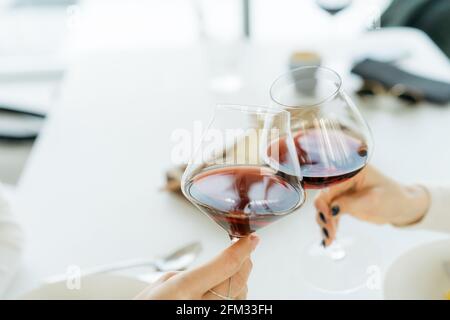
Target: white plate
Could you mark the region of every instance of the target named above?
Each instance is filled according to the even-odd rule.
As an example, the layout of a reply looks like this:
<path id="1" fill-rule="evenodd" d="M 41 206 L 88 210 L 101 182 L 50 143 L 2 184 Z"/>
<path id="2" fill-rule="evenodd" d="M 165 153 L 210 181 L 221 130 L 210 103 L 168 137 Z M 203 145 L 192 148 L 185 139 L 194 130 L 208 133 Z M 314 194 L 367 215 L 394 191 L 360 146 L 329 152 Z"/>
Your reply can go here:
<path id="1" fill-rule="evenodd" d="M 73 288 L 73 285 L 69 285 L 64 281 L 49 284 L 45 284 L 23 295 L 18 299 L 31 300 L 79 300 L 83 299 L 88 300 L 113 300 L 132 299 L 146 287 L 149 283 L 126 276 L 107 274 L 99 274 L 83 277 L 81 279 L 79 289 Z M 69 289 L 71 287 L 74 289 Z"/>
<path id="2" fill-rule="evenodd" d="M 386 274 L 384 282 L 384 298 L 389 300 L 396 299 L 443 299 L 446 292 L 450 291 L 450 278 L 445 271 L 443 264 L 444 261 L 450 261 L 450 239 L 447 239 L 422 245 L 411 250 L 401 256 L 391 265 Z"/>

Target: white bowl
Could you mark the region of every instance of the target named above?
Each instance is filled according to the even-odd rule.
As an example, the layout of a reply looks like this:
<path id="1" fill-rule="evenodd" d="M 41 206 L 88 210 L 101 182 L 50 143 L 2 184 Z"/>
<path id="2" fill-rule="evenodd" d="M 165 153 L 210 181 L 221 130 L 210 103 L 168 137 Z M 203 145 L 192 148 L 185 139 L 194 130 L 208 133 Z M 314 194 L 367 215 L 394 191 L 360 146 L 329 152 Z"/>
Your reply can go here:
<path id="1" fill-rule="evenodd" d="M 444 261 L 450 261 L 450 239 L 447 239 L 422 245 L 407 252 L 401 256 L 391 265 L 386 274 L 384 282 L 384 298 L 389 300 L 400 299 L 410 300 L 411 299 L 421 300 L 434 299 L 443 299 L 446 292 L 450 291 L 450 276 L 445 272 Z"/>
<path id="2" fill-rule="evenodd" d="M 149 283 L 126 276 L 107 274 L 99 274 L 97 275 L 92 275 L 81 278 L 79 289 L 68 289 L 72 286 L 67 286 L 65 281 L 47 284 L 45 284 L 25 294 L 17 299 L 30 300 L 121 300 L 132 299 L 146 287 Z"/>

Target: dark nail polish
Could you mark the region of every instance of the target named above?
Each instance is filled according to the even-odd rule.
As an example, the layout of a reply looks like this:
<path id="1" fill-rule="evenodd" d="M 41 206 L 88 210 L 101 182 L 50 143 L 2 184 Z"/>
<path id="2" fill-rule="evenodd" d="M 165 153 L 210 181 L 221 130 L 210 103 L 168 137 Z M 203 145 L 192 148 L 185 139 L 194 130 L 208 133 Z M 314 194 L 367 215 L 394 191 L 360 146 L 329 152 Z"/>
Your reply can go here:
<path id="1" fill-rule="evenodd" d="M 327 223 L 326 219 L 323 213 L 321 212 L 319 212 L 319 216 L 323 223 Z"/>
<path id="2" fill-rule="evenodd" d="M 340 210 L 339 206 L 335 205 L 337 206 L 333 206 L 331 209 L 333 217 L 334 216 L 338 215 L 340 211 Z"/>
<path id="3" fill-rule="evenodd" d="M 325 240 L 322 240 L 321 243 L 322 247 L 326 248 L 324 247 L 326 247 Z"/>
<path id="4" fill-rule="evenodd" d="M 325 228 L 326 227 L 322 228 L 323 234 L 327 237 L 325 238 L 329 238 L 329 234 L 327 229 Z"/>

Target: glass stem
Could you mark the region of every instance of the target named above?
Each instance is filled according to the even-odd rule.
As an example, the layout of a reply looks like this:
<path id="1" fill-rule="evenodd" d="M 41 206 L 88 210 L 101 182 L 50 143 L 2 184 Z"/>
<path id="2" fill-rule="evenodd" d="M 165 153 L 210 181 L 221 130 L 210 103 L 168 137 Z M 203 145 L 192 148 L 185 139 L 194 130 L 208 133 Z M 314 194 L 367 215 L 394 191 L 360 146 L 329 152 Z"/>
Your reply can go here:
<path id="1" fill-rule="evenodd" d="M 335 261 L 338 261 L 344 258 L 345 258 L 346 254 L 345 250 L 339 241 L 336 239 L 331 245 L 326 248 L 327 253 L 330 258 Z"/>

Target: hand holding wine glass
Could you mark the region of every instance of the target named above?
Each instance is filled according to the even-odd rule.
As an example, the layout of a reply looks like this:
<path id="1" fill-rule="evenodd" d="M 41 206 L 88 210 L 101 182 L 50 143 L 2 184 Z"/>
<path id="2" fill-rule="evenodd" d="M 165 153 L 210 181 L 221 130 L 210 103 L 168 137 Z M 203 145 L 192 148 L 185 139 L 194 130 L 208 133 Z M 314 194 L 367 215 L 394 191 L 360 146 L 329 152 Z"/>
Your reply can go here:
<path id="1" fill-rule="evenodd" d="M 377 224 L 392 224 L 396 226 L 406 226 L 420 221 L 428 209 L 430 200 L 427 192 L 423 187 L 415 185 L 403 185 L 392 179 L 384 175 L 372 166 L 368 166 L 353 178 L 319 193 L 315 200 L 315 206 L 317 210 L 317 215 L 316 219 L 321 228 L 326 228 L 329 236 L 325 239 L 326 245 L 330 245 L 335 238 L 338 225 L 341 213 L 347 213 L 361 220 Z"/>
<path id="2" fill-rule="evenodd" d="M 231 298 L 241 300 L 246 298 L 247 294 L 247 283 L 252 267 L 250 256 L 258 244 L 259 239 L 255 234 L 251 236 L 241 239 L 226 249 L 215 258 L 204 264 L 198 267 L 188 271 L 166 273 L 154 283 L 153 283 L 137 296 L 136 299 L 143 300 L 172 300 L 176 299 L 201 300 L 217 300 L 224 299 L 228 289 L 229 278 L 234 277 L 234 285 L 230 294 Z"/>
<path id="3" fill-rule="evenodd" d="M 305 189 L 325 189 L 344 183 L 359 173 L 366 166 L 373 151 L 373 144 L 370 129 L 357 107 L 343 89 L 341 77 L 333 70 L 323 67 L 312 66 L 295 69 L 279 77 L 272 85 L 270 93 L 273 104 L 290 112 L 291 116 L 291 128 L 298 159 L 300 163 Z M 330 224 L 321 228 L 321 239 L 304 249 L 304 257 L 302 265 L 309 281 L 319 288 L 332 291 L 344 291 L 357 288 L 364 282 L 367 267 L 371 262 L 370 250 L 362 246 L 362 241 L 356 241 L 348 236 L 342 241 L 335 242 L 324 250 L 325 246 L 331 244 L 330 233 L 336 231 L 331 219 L 325 220 Z"/>

